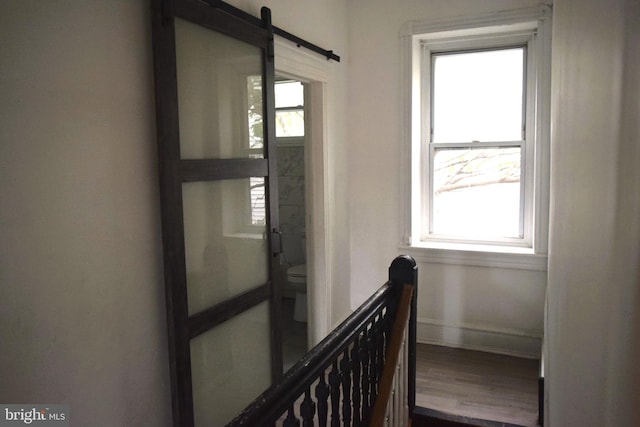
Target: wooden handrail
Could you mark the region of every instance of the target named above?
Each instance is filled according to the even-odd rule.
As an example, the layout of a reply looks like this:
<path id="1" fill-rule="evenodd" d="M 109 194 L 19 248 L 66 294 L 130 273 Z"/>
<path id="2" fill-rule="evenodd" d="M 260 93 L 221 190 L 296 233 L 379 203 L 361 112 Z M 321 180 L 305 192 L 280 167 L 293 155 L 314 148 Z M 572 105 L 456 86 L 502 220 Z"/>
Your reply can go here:
<path id="1" fill-rule="evenodd" d="M 413 291 L 413 287 L 405 283 L 403 289 L 391 335 L 391 341 L 388 348 L 384 366 L 378 395 L 375 402 L 370 425 L 372 427 L 381 427 L 385 419 L 386 410 L 392 390 L 394 377 L 398 360 L 404 337 L 405 329 L 410 313 Z"/>

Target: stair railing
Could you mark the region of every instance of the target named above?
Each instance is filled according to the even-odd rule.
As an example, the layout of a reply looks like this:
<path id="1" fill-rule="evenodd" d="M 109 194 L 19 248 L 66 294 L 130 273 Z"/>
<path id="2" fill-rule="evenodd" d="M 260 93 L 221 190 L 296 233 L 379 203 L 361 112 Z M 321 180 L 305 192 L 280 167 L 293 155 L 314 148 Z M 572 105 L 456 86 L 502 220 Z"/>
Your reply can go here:
<path id="1" fill-rule="evenodd" d="M 415 406 L 416 305 L 417 268 L 414 260 L 407 255 L 395 258 L 389 269 L 389 280 L 344 321 L 285 374 L 284 378 L 261 395 L 227 426 L 233 427 L 246 426 L 280 426 L 284 427 L 305 426 L 371 426 L 374 406 L 377 400 L 385 408 L 402 408 L 402 412 L 386 412 L 382 418 L 388 426 L 396 427 L 405 426 L 407 418 Z M 382 388 L 385 365 L 391 373 L 387 373 L 396 389 L 393 400 L 388 398 L 391 393 Z M 396 337 L 392 327 L 403 315 L 405 320 L 400 320 L 400 338 Z M 398 348 L 390 351 L 392 343 Z"/>
<path id="2" fill-rule="evenodd" d="M 408 335 L 408 327 L 413 291 L 413 286 L 405 284 L 401 296 L 398 309 L 391 334 L 391 339 L 388 349 L 377 398 L 373 408 L 370 427 L 395 426 L 408 426 L 409 415 L 408 392 L 406 369 L 408 362 L 408 348 L 406 344 Z"/>

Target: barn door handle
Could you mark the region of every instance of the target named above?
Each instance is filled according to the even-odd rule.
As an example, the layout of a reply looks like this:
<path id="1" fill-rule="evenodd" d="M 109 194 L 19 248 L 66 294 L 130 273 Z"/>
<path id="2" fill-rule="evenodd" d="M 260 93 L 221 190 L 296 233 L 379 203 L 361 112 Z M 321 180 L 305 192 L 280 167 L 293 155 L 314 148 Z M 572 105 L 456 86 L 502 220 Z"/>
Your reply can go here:
<path id="1" fill-rule="evenodd" d="M 283 252 L 282 247 L 282 234 L 279 230 L 273 229 L 271 233 L 271 244 L 272 254 L 274 257 L 282 253 Z"/>

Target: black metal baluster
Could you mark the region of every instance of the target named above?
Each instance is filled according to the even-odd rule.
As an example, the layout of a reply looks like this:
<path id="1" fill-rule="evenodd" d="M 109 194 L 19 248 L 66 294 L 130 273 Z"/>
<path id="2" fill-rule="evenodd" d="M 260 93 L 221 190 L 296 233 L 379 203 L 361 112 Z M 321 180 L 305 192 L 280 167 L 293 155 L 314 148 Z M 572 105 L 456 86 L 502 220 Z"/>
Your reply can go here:
<path id="1" fill-rule="evenodd" d="M 380 351 L 383 339 L 381 325 L 382 317 L 382 313 L 379 313 L 375 318 L 372 328 L 373 330 L 373 348 L 371 368 L 371 383 L 372 387 L 371 394 L 371 401 L 372 407 L 377 396 L 378 390 L 379 376 L 380 374 L 379 369 L 381 356 Z"/>
<path id="2" fill-rule="evenodd" d="M 331 427 L 341 427 L 340 416 L 340 388 L 341 376 L 338 369 L 338 363 L 337 359 L 333 361 L 331 374 L 330 372 L 329 376 L 329 380 L 331 397 Z"/>
<path id="3" fill-rule="evenodd" d="M 305 396 L 301 405 L 300 411 L 301 413 L 303 423 L 303 427 L 314 427 L 315 404 L 311 397 L 310 387 L 308 387 L 305 393 Z"/>
<path id="4" fill-rule="evenodd" d="M 367 426 L 369 419 L 369 413 L 372 406 L 371 391 L 371 372 L 373 348 L 373 341 L 372 334 L 373 326 L 370 322 L 365 329 L 364 341 L 361 343 L 361 347 L 363 364 L 363 415 L 363 424 Z"/>
<path id="5" fill-rule="evenodd" d="M 284 420 L 283 427 L 300 427 L 300 423 L 295 414 L 294 408 L 293 404 L 289 407 L 288 413 L 286 419 Z"/>
<path id="6" fill-rule="evenodd" d="M 386 361 L 387 349 L 390 346 L 392 329 L 393 325 L 393 321 L 395 317 L 395 313 L 390 312 L 388 307 L 385 314 L 384 325 L 384 332 L 385 330 L 384 337 L 385 337 L 383 349 L 383 356 L 381 368 L 381 374 L 384 367 Z"/>
<path id="7" fill-rule="evenodd" d="M 319 377 L 319 381 L 315 389 L 315 393 L 317 401 L 319 427 L 327 427 L 328 403 L 328 398 L 330 393 L 329 388 L 326 382 L 325 377 L 326 372 L 322 372 Z"/>
<path id="8" fill-rule="evenodd" d="M 344 350 L 342 362 L 340 364 L 342 376 L 342 415 L 343 425 L 347 427 L 351 426 L 352 414 L 352 409 L 350 396 L 351 384 L 351 370 L 352 366 L 350 358 L 349 350 L 348 348 Z"/>
<path id="9" fill-rule="evenodd" d="M 372 408 L 375 401 L 376 393 L 376 372 L 377 360 L 376 351 L 377 347 L 376 343 L 377 337 L 377 320 L 375 317 L 371 325 L 370 336 L 370 401 L 370 405 Z"/>
<path id="10" fill-rule="evenodd" d="M 362 394 L 361 377 L 361 370 L 362 368 L 360 354 L 360 348 L 359 344 L 361 339 L 360 333 L 355 338 L 353 346 L 351 351 L 353 371 L 352 403 L 353 405 L 353 425 L 357 427 L 361 426 L 361 398 Z"/>
<path id="11" fill-rule="evenodd" d="M 380 327 L 380 340 L 378 341 L 377 356 L 377 374 L 376 376 L 378 387 L 381 380 L 382 374 L 384 367 L 387 340 L 388 336 L 387 319 L 388 321 L 388 310 L 384 310 L 381 314 Z"/>

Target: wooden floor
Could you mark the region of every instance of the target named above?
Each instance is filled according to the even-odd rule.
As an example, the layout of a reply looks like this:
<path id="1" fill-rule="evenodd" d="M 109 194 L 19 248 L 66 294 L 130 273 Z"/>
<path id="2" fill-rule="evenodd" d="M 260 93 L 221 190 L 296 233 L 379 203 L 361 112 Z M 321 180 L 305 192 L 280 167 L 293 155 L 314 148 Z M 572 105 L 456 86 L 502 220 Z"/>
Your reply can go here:
<path id="1" fill-rule="evenodd" d="M 416 405 L 422 407 L 449 414 L 476 419 L 496 421 L 508 425 L 513 425 L 530 427 L 537 426 L 538 410 L 538 361 L 488 353 L 423 344 L 418 344 L 417 352 L 416 383 Z"/>

